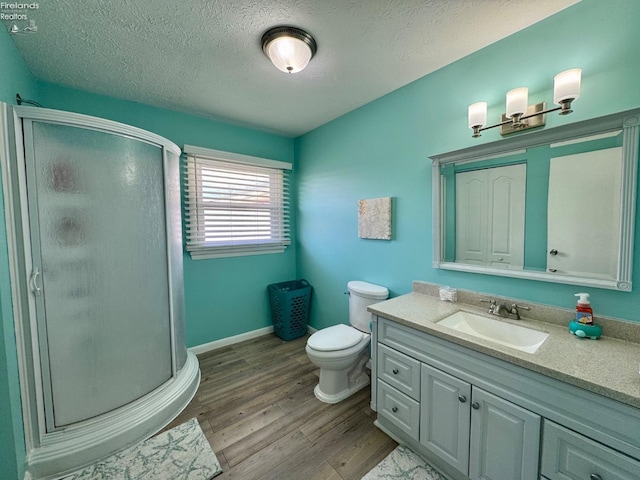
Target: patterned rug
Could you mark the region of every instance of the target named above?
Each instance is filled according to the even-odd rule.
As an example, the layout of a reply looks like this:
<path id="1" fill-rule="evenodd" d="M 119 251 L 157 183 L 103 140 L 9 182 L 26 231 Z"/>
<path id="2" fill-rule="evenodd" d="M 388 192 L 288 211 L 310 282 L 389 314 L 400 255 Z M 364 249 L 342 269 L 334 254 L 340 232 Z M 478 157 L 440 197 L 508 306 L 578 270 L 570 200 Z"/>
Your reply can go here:
<path id="1" fill-rule="evenodd" d="M 197 419 L 193 418 L 185 423 L 111 456 L 74 474 L 67 476 L 62 480 L 208 480 L 222 472 L 219 462 L 211 448 L 198 423 Z"/>
<path id="2" fill-rule="evenodd" d="M 446 478 L 405 446 L 399 446 L 373 469 L 361 479 L 363 480 L 446 480 Z"/>

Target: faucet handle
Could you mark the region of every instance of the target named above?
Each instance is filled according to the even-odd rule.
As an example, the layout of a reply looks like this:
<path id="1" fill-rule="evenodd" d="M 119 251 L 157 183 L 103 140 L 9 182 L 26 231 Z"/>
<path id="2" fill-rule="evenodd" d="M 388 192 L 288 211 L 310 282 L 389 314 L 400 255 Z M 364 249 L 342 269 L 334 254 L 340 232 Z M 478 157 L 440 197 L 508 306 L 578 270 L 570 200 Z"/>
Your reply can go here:
<path id="1" fill-rule="evenodd" d="M 519 312 L 519 310 L 525 310 L 529 311 L 531 307 L 525 306 L 520 306 L 515 303 L 514 302 L 509 310 L 509 314 L 516 315 L 516 319 L 519 320 L 521 319 Z"/>

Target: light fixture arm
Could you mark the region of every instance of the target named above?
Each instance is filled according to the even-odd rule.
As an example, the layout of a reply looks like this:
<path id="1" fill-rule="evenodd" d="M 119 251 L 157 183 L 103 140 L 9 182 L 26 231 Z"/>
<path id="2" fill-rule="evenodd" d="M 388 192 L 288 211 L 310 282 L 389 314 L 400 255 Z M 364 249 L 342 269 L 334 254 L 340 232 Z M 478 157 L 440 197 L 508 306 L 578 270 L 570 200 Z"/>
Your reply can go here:
<path id="1" fill-rule="evenodd" d="M 482 127 L 478 125 L 472 127 L 473 133 L 471 138 L 477 138 L 481 136 L 479 132 L 506 125 L 512 125 L 514 129 L 523 129 L 527 127 L 523 120 L 553 112 L 560 110 L 560 115 L 566 115 L 572 113 L 571 104 L 574 99 L 565 99 L 567 100 L 562 100 L 560 106 L 540 111 L 530 114 L 523 115 L 521 114 L 516 114 L 511 118 L 489 126 Z"/>

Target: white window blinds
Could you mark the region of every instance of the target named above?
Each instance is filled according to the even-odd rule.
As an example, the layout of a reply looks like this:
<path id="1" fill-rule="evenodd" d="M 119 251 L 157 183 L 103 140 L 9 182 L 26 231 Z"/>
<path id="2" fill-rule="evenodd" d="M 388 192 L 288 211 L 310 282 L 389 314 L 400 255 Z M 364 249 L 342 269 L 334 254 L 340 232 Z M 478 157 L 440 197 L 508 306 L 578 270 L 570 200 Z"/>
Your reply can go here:
<path id="1" fill-rule="evenodd" d="M 271 160 L 185 145 L 184 150 L 187 156 L 184 174 L 185 208 L 186 248 L 194 259 L 277 253 L 282 253 L 290 243 L 289 220 L 289 174 L 292 164 Z"/>

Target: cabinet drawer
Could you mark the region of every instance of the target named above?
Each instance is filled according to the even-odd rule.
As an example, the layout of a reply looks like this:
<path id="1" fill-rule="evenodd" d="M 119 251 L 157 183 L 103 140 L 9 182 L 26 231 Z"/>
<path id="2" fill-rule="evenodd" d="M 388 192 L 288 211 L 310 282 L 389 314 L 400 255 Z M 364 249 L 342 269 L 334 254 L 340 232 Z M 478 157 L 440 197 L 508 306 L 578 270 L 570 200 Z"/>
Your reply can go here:
<path id="1" fill-rule="evenodd" d="M 419 431 L 419 403 L 409 397 L 381 380 L 378 380 L 377 387 L 377 407 L 378 415 L 384 416 L 388 420 L 394 424 L 412 438 L 418 441 Z"/>
<path id="2" fill-rule="evenodd" d="M 397 351 L 383 345 L 378 345 L 378 376 L 386 382 L 412 398 L 418 401 L 420 400 L 420 362 Z"/>
<path id="3" fill-rule="evenodd" d="M 412 356 L 412 357 L 423 361 L 427 360 L 420 353 L 429 351 L 429 342 L 427 339 L 427 334 L 389 320 L 379 316 L 378 323 L 378 341 L 390 347 Z"/>
<path id="4" fill-rule="evenodd" d="M 545 421 L 543 439 L 542 474 L 550 480 L 571 480 L 575 479 L 596 480 L 638 480 L 640 476 L 640 461 L 634 459 L 609 448 L 599 443 L 549 421 Z"/>

